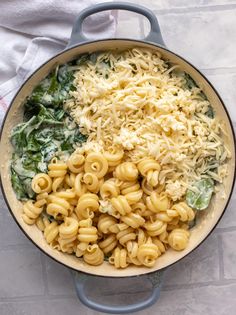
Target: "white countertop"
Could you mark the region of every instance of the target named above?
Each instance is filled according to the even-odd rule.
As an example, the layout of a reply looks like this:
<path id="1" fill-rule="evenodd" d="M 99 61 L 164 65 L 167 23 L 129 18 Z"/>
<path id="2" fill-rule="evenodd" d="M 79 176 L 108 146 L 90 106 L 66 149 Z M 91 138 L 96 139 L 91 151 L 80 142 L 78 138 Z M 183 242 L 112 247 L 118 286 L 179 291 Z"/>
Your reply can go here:
<path id="1" fill-rule="evenodd" d="M 156 13 L 160 24 L 164 40 L 168 48 L 172 49 L 190 61 L 204 73 L 219 91 L 236 125 L 236 1 L 228 0 L 133 0 L 133 2 L 145 5 Z M 210 237 L 197 249 L 183 260 L 168 269 L 163 289 L 159 301 L 147 310 L 134 314 L 163 315 L 198 315 L 203 313 L 207 315 L 236 315 L 236 194 L 234 193 L 225 215 Z M 51 315 L 100 314 L 83 306 L 77 299 L 69 270 L 46 256 L 35 247 L 22 233 L 11 216 L 1 196 L 0 197 L 0 315 Z M 125 280 L 123 288 L 119 290 L 120 282 L 114 279 L 107 290 L 107 280 L 103 280 L 99 286 L 95 284 L 93 294 L 103 296 L 103 300 L 129 302 L 133 301 L 144 295 L 149 286 L 138 279 L 135 285 L 132 280 Z M 148 25 L 144 19 L 134 14 L 123 12 L 119 15 L 119 22 L 117 35 L 122 37 L 129 36 L 137 38 L 144 37 Z"/>

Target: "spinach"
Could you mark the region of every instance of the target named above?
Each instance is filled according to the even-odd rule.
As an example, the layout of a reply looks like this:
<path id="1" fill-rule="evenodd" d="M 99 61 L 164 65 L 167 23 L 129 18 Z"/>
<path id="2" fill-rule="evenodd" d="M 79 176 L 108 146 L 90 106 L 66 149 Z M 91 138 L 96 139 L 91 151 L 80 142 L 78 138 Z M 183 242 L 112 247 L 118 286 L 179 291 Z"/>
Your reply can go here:
<path id="1" fill-rule="evenodd" d="M 16 194 L 17 198 L 18 199 L 22 200 L 26 200 L 28 197 L 23 185 L 22 186 L 22 181 L 12 167 L 11 170 L 11 180 L 12 186 Z"/>
<path id="2" fill-rule="evenodd" d="M 206 111 L 205 115 L 212 119 L 215 117 L 215 114 L 212 106 L 210 104 L 208 107 L 207 113 Z"/>
<path id="3" fill-rule="evenodd" d="M 68 69 L 67 64 L 56 69 L 45 78 L 33 91 L 30 97 L 28 97 L 24 105 L 24 122 L 16 126 L 13 130 L 11 136 L 11 142 L 14 148 L 14 153 L 12 157 L 11 168 L 11 179 L 13 188 L 15 191 L 18 199 L 23 200 L 34 197 L 34 193 L 31 188 L 31 182 L 33 177 L 40 172 L 47 172 L 47 165 L 52 158 L 59 151 L 63 151 L 65 155 L 71 154 L 74 150 L 74 146 L 86 141 L 87 137 L 81 134 L 77 125 L 73 123 L 69 116 L 63 109 L 63 103 L 69 96 L 69 92 L 76 89 L 73 85 L 74 77 L 73 72 Z"/>
<path id="4" fill-rule="evenodd" d="M 188 205 L 193 208 L 197 210 L 203 210 L 207 208 L 210 202 L 214 189 L 214 182 L 213 180 L 209 178 L 210 179 L 202 179 L 194 183 L 193 187 L 194 187 L 199 191 L 197 192 L 196 192 L 190 189 L 187 190 L 186 199 Z"/>
<path id="5" fill-rule="evenodd" d="M 85 54 L 84 54 L 80 56 L 79 57 L 75 62 L 76 65 L 80 66 L 87 62 L 89 60 L 89 56 L 91 56 L 87 53 Z"/>
<path id="6" fill-rule="evenodd" d="M 198 87 L 196 83 L 189 74 L 185 73 L 184 77 L 185 79 L 185 84 L 186 88 L 191 90 L 192 88 L 197 87 Z"/>
<path id="7" fill-rule="evenodd" d="M 46 107 L 54 106 L 55 107 L 60 107 L 67 98 L 69 98 L 69 92 L 76 89 L 73 85 L 74 77 L 73 72 L 69 70 L 68 66 L 70 65 L 66 64 L 58 68 L 58 67 L 52 72 L 43 80 L 41 82 L 33 91 L 30 97 L 27 99 L 28 107 L 34 106 L 38 104 L 42 104 Z M 33 110 L 35 108 L 30 108 Z"/>

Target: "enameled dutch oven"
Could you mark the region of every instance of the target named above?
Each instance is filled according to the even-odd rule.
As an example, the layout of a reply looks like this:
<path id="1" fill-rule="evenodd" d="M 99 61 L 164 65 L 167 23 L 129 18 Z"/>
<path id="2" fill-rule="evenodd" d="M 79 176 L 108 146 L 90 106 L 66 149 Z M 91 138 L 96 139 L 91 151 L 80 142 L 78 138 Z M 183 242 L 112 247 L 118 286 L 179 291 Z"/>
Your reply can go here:
<path id="1" fill-rule="evenodd" d="M 78 296 L 85 305 L 98 311 L 109 313 L 128 313 L 140 310 L 153 304 L 159 297 L 163 271 L 167 267 L 178 261 L 190 253 L 203 242 L 216 226 L 223 214 L 226 208 L 232 193 L 235 175 L 235 142 L 234 133 L 229 115 L 219 95 L 202 73 L 186 60 L 175 53 L 165 48 L 156 16 L 147 8 L 133 4 L 116 2 L 98 4 L 85 10 L 80 13 L 72 31 L 71 39 L 66 49 L 49 60 L 34 72 L 21 87 L 13 100 L 4 120 L 1 135 L 0 149 L 1 155 L 1 180 L 2 188 L 5 200 L 13 217 L 21 229 L 32 242 L 46 254 L 57 261 L 75 271 L 73 273 Z M 220 192 L 214 196 L 209 209 L 202 215 L 197 224 L 191 231 L 191 235 L 189 245 L 185 250 L 178 252 L 170 250 L 159 258 L 155 266 L 150 269 L 142 267 L 131 266 L 123 270 L 117 270 L 112 266 L 105 262 L 100 266 L 91 266 L 83 263 L 83 261 L 72 255 L 65 254 L 52 249 L 45 241 L 41 232 L 34 226 L 29 226 L 24 223 L 21 217 L 21 204 L 17 199 L 11 185 L 9 168 L 12 151 L 12 147 L 9 138 L 12 128 L 22 121 L 23 113 L 23 103 L 27 96 L 31 94 L 32 89 L 57 65 L 66 63 L 76 58 L 81 54 L 113 49 L 123 50 L 133 47 L 139 47 L 150 48 L 161 53 L 164 59 L 168 59 L 171 62 L 178 65 L 193 78 L 202 89 L 213 106 L 217 114 L 225 121 L 228 137 L 224 139 L 228 144 L 232 157 L 229 161 L 229 174 L 224 183 L 225 186 L 226 198 L 223 199 Z M 119 10 L 132 11 L 144 15 L 150 22 L 150 32 L 146 38 L 142 40 L 124 39 L 116 38 L 91 41 L 84 37 L 82 33 L 82 25 L 85 18 L 95 13 L 106 10 Z M 152 293 L 147 299 L 128 305 L 113 306 L 100 304 L 88 297 L 84 288 L 88 279 L 96 276 L 99 284 L 99 276 L 108 277 L 125 277 L 142 276 L 148 278 L 152 285 Z"/>

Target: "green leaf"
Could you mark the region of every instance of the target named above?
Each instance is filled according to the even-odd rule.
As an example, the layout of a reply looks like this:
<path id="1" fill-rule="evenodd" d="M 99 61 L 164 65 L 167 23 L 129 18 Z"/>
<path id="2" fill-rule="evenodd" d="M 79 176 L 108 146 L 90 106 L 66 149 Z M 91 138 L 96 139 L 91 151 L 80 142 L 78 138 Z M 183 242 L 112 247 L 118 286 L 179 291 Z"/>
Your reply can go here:
<path id="1" fill-rule="evenodd" d="M 205 114 L 207 116 L 212 119 L 215 117 L 215 114 L 212 106 L 210 104 L 207 111 Z"/>
<path id="2" fill-rule="evenodd" d="M 186 85 L 187 89 L 191 89 L 190 90 L 194 87 L 198 87 L 196 83 L 189 74 L 185 73 L 185 77 Z"/>
<path id="3" fill-rule="evenodd" d="M 188 205 L 193 208 L 197 210 L 203 210 L 207 208 L 210 202 L 214 189 L 214 181 L 211 179 L 202 179 L 194 183 L 193 187 L 197 189 L 197 192 L 194 191 L 190 189 L 187 190 L 186 199 Z"/>
<path id="4" fill-rule="evenodd" d="M 31 199 L 35 198 L 35 194 L 33 190 L 32 189 L 31 185 L 32 179 L 30 178 L 26 178 L 22 180 L 22 186 L 23 186 L 26 193 L 29 198 Z"/>
<path id="5" fill-rule="evenodd" d="M 22 200 L 26 200 L 28 197 L 23 185 L 22 186 L 22 181 L 12 167 L 11 170 L 11 180 L 12 186 L 16 194 L 17 198 L 17 199 Z"/>
<path id="6" fill-rule="evenodd" d="M 26 121 L 16 126 L 13 130 L 11 136 L 11 141 L 14 148 L 14 152 L 12 157 L 11 168 L 12 185 L 17 195 L 17 198 L 21 200 L 35 197 L 31 187 L 31 182 L 33 177 L 40 172 L 47 172 L 47 164 L 58 151 L 63 150 L 66 155 L 74 150 L 73 145 L 79 143 L 84 142 L 87 138 L 81 134 L 76 124 L 71 120 L 69 115 L 63 110 L 63 101 L 70 97 L 69 92 L 76 89 L 73 85 L 74 77 L 73 73 L 66 64 L 56 69 L 51 73 L 36 87 L 28 98 L 24 105 L 24 118 Z M 85 54 L 81 61 L 86 59 Z"/>
<path id="7" fill-rule="evenodd" d="M 89 60 L 89 54 L 85 53 L 87 54 L 84 54 L 80 56 L 79 57 L 76 61 L 76 65 L 80 65 L 79 66 L 83 64 Z"/>

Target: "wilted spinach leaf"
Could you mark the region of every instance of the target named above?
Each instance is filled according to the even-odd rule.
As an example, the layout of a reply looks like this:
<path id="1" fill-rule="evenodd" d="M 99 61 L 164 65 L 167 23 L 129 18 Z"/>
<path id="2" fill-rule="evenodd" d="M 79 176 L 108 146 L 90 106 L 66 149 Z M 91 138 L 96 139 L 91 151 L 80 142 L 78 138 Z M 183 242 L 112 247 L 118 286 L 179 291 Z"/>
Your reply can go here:
<path id="1" fill-rule="evenodd" d="M 14 153 L 12 157 L 11 170 L 11 177 L 13 189 L 15 190 L 18 199 L 23 200 L 29 198 L 33 198 L 34 194 L 31 188 L 31 180 L 38 172 L 47 172 L 47 164 L 58 151 L 63 151 L 67 154 L 73 153 L 74 146 L 86 141 L 86 137 L 79 132 L 79 127 L 73 124 L 71 129 L 71 123 L 70 118 L 63 108 L 63 103 L 69 96 L 69 92 L 75 89 L 73 82 L 74 79 L 73 72 L 68 70 L 68 65 L 63 65 L 48 75 L 33 91 L 31 95 L 26 101 L 24 108 L 24 122 L 16 126 L 13 130 L 11 136 L 11 141 L 14 148 Z"/>
<path id="2" fill-rule="evenodd" d="M 212 119 L 214 118 L 215 114 L 212 106 L 210 104 L 207 111 L 205 114 L 207 116 Z"/>
<path id="3" fill-rule="evenodd" d="M 214 181 L 211 179 L 202 179 L 198 181 L 193 185 L 197 190 L 197 192 L 196 192 L 192 190 L 188 189 L 186 196 L 186 200 L 188 205 L 193 208 L 197 210 L 203 210 L 207 208 L 210 202 L 214 188 Z"/>

